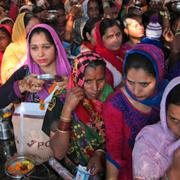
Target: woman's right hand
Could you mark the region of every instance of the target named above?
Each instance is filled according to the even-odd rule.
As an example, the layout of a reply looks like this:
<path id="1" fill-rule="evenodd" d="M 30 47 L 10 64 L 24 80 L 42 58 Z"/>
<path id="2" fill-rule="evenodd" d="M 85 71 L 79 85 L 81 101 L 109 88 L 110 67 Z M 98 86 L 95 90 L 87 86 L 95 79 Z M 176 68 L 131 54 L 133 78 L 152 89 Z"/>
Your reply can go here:
<path id="1" fill-rule="evenodd" d="M 75 88 L 70 89 L 67 94 L 65 102 L 63 108 L 61 115 L 67 117 L 69 117 L 80 101 L 83 100 L 84 96 L 84 92 L 82 88 L 78 87 L 73 87 Z"/>
<path id="2" fill-rule="evenodd" d="M 37 80 L 36 75 L 32 74 L 26 77 L 22 80 L 18 81 L 19 87 L 21 93 L 28 92 L 32 93 L 36 93 L 42 90 L 43 86 L 43 84 L 46 82 L 43 80 L 38 79 Z"/>

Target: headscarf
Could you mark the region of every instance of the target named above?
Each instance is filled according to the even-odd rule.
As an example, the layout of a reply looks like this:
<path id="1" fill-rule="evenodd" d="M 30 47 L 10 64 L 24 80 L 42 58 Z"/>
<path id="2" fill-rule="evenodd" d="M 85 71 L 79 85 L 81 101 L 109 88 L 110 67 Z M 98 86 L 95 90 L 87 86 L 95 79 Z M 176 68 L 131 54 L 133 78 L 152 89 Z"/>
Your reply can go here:
<path id="1" fill-rule="evenodd" d="M 94 37 L 95 35 L 96 47 L 96 52 L 99 54 L 114 66 L 118 71 L 122 72 L 122 62 L 123 58 L 122 60 L 123 55 L 122 52 L 120 48 L 118 50 L 114 51 L 110 50 L 105 47 L 104 47 L 102 38 L 100 34 L 100 23 L 99 21 L 96 25 L 95 30 Z"/>
<path id="2" fill-rule="evenodd" d="M 14 20 L 12 18 L 8 17 L 4 17 L 4 18 L 0 20 L 0 24 L 5 24 L 6 21 L 10 21 L 13 25 L 14 24 Z"/>
<path id="3" fill-rule="evenodd" d="M 143 128 L 137 136 L 136 138 L 136 142 L 133 151 L 133 163 L 134 173 L 135 177 L 142 177 L 145 179 L 158 179 L 163 176 L 166 171 L 169 167 L 172 162 L 173 155 L 176 149 L 180 148 L 180 139 L 177 139 L 175 136 L 168 127 L 167 122 L 167 112 L 166 103 L 167 97 L 171 90 L 176 86 L 180 84 L 180 76 L 175 78 L 171 81 L 170 82 L 165 89 L 162 99 L 160 107 L 160 117 L 161 121 L 156 124 L 147 126 Z M 150 158 L 150 162 L 148 161 Z"/>
<path id="4" fill-rule="evenodd" d="M 166 88 L 167 82 L 164 78 L 165 69 L 164 64 L 164 55 L 162 50 L 156 46 L 151 44 L 147 44 L 141 43 L 137 45 L 133 48 L 134 49 L 128 51 L 126 54 L 123 66 L 124 71 L 125 70 L 126 60 L 127 62 L 127 57 L 131 54 L 137 53 L 145 56 L 153 65 L 155 71 L 156 77 L 156 89 L 152 96 L 146 99 L 141 101 L 137 99 L 136 98 L 130 91 L 127 86 L 126 84 L 125 87 L 125 88 L 130 97 L 139 102 L 146 105 L 157 108 L 159 109 L 160 103 L 165 86 Z M 126 79 L 127 74 L 124 73 L 124 79 Z"/>
<path id="5" fill-rule="evenodd" d="M 6 29 L 6 30 L 9 34 L 11 38 L 12 31 L 12 28 L 9 26 L 4 24 L 0 24 L 0 30 L 2 28 Z M 4 52 L 0 52 L 0 85 L 1 83 L 1 64 Z"/>
<path id="6" fill-rule="evenodd" d="M 10 38 L 12 33 L 12 28 L 8 25 L 4 24 L 0 24 L 0 29 L 4 29 L 3 28 L 7 31 L 7 35 L 9 33 Z M 1 60 L 3 58 L 0 58 L 0 62 Z M 3 51 L 2 53 L 4 53 Z"/>
<path id="7" fill-rule="evenodd" d="M 94 100 L 92 101 L 88 99 L 84 98 L 83 101 L 81 101 L 75 110 L 80 120 L 86 124 L 87 123 L 89 123 L 90 116 L 91 118 L 92 119 L 99 119 L 102 108 L 102 101 L 106 99 L 110 92 L 111 94 L 112 90 L 112 87 L 111 89 L 109 85 L 105 85 L 104 90 L 103 88 L 102 96 L 104 95 L 105 96 L 100 98 L 102 99 L 100 100 Z M 98 60 L 103 62 L 103 58 L 96 53 L 92 51 L 88 51 L 82 53 L 77 56 L 74 62 L 74 65 L 72 75 L 69 83 L 69 87 L 67 88 L 71 88 L 75 86 L 78 86 L 83 88 L 84 82 L 84 75 L 86 67 L 88 66 L 90 62 Z"/>
<path id="8" fill-rule="evenodd" d="M 18 15 L 15 22 L 13 26 L 12 35 L 12 42 L 21 43 L 19 44 L 24 43 L 26 44 L 26 30 L 24 22 L 24 19 L 25 13 L 22 13 Z M 25 47 L 26 49 L 26 46 Z"/>
<path id="9" fill-rule="evenodd" d="M 104 61 L 103 58 L 96 53 L 92 51 L 87 51 L 89 52 L 84 52 L 77 56 L 75 60 L 74 61 L 73 73 L 74 83 L 81 87 L 83 87 L 84 83 L 84 73 L 86 68 L 89 64 L 90 63 L 93 61 L 100 60 L 100 61 Z"/>
<path id="10" fill-rule="evenodd" d="M 12 33 L 12 28 L 8 25 L 4 24 L 0 24 L 0 30 L 2 28 L 6 29 L 7 33 L 9 33 L 10 38 Z"/>
<path id="11" fill-rule="evenodd" d="M 170 130 L 167 125 L 167 117 L 166 102 L 168 94 L 173 90 L 173 88 L 180 84 L 180 76 L 179 76 L 175 78 L 171 81 L 169 83 L 165 89 L 163 94 L 161 103 L 160 108 L 161 106 L 160 111 L 160 113 L 161 125 L 163 129 L 164 133 L 165 134 L 170 137 L 172 137 L 172 139 L 174 139 L 174 135 L 173 134 Z M 173 143 L 168 147 L 168 151 L 169 155 L 172 155 L 175 150 L 179 147 L 180 147 L 180 139 L 177 140 L 177 141 Z"/>
<path id="12" fill-rule="evenodd" d="M 9 44 L 4 53 L 2 63 L 1 72 L 2 78 L 2 82 L 5 83 L 10 76 L 25 63 L 26 59 L 26 31 L 24 23 L 24 19 L 25 13 L 22 13 L 18 15 L 14 24 L 12 32 L 12 43 Z"/>
<path id="13" fill-rule="evenodd" d="M 44 24 L 39 24 L 35 26 L 34 26 L 29 33 L 27 43 L 28 52 L 27 53 L 27 61 L 30 72 L 30 73 L 39 74 L 43 74 L 42 70 L 40 69 L 39 65 L 36 64 L 31 57 L 30 52 L 30 48 L 29 39 L 30 35 L 33 31 L 35 29 L 40 27 L 46 29 L 51 35 L 53 40 L 56 47 L 57 54 L 56 59 L 56 75 L 61 76 L 67 76 L 69 75 L 71 71 L 71 67 L 69 61 L 68 61 L 66 53 L 63 47 L 57 34 L 53 28 L 48 25 Z M 47 90 L 44 87 L 42 91 L 38 93 L 39 97 L 44 99 L 48 94 Z"/>
<path id="14" fill-rule="evenodd" d="M 27 11 L 32 12 L 33 8 L 33 6 L 31 5 L 24 5 L 19 8 L 19 13 L 20 13 L 27 10 Z"/>

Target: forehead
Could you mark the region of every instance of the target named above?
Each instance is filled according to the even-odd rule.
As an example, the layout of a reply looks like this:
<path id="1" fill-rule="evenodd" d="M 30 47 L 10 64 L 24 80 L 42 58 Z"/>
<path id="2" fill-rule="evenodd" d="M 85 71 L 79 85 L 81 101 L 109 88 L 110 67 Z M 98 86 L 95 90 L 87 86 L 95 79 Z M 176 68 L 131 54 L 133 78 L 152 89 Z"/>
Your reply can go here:
<path id="1" fill-rule="evenodd" d="M 95 76 L 100 77 L 104 76 L 104 71 L 105 73 L 104 68 L 102 65 L 98 65 L 94 67 L 88 66 L 85 68 L 84 76 L 86 80 L 87 79 Z"/>
<path id="2" fill-rule="evenodd" d="M 88 8 L 97 7 L 98 7 L 98 2 L 94 1 L 90 1 L 88 4 Z"/>
<path id="3" fill-rule="evenodd" d="M 104 36 L 105 35 L 112 34 L 112 33 L 121 31 L 119 27 L 116 25 L 114 25 L 111 27 L 106 28 Z"/>
<path id="4" fill-rule="evenodd" d="M 65 14 L 65 10 L 63 9 L 58 9 L 57 12 L 58 16 L 60 14 Z"/>
<path id="5" fill-rule="evenodd" d="M 176 119 L 180 121 L 180 105 L 173 104 L 169 104 L 167 111 L 168 111 L 168 114 L 170 114 L 174 116 L 175 116 Z"/>
<path id="6" fill-rule="evenodd" d="M 49 42 L 47 35 L 43 32 L 34 32 L 31 38 L 31 43 L 34 42 L 32 43 L 37 43 L 38 45 L 38 42 L 44 41 Z"/>
<path id="7" fill-rule="evenodd" d="M 141 23 L 142 21 L 143 20 L 139 17 L 140 18 L 136 17 L 138 18 L 127 18 L 126 21 L 128 25 L 137 24 Z"/>
<path id="8" fill-rule="evenodd" d="M 151 78 L 155 79 L 155 77 L 154 76 L 143 69 L 141 68 L 136 69 L 134 68 L 130 68 L 127 72 L 127 78 L 130 80 L 140 81 L 142 80 L 153 79 Z"/>

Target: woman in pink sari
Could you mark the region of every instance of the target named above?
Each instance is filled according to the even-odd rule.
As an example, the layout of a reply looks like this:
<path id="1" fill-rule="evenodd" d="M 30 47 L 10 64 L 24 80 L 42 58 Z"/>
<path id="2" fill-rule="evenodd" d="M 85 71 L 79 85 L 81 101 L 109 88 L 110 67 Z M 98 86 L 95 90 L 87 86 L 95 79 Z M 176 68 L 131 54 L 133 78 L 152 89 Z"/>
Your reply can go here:
<path id="1" fill-rule="evenodd" d="M 4 108 L 6 106 L 11 103 L 18 103 L 23 101 L 28 102 L 38 102 L 46 98 L 49 94 L 49 90 L 53 82 L 51 81 L 44 80 L 37 78 L 38 75 L 45 74 L 49 74 L 57 76 L 62 78 L 62 82 L 55 82 L 57 83 L 63 83 L 67 84 L 67 78 L 64 78 L 69 76 L 71 72 L 71 67 L 66 55 L 66 53 L 61 43 L 57 34 L 54 29 L 49 26 L 45 24 L 39 24 L 34 27 L 29 33 L 27 44 L 27 65 L 25 65 L 20 68 L 9 78 L 7 82 L 0 87 L 0 97 L 1 101 L 0 104 L 0 108 Z M 62 84 L 60 85 L 62 89 Z"/>
<path id="2" fill-rule="evenodd" d="M 165 173 L 169 167 L 172 162 L 173 153 L 174 153 L 176 149 L 180 148 L 180 76 L 171 81 L 166 88 L 163 95 L 161 103 L 160 116 L 161 121 L 158 123 L 153 125 L 147 126 L 141 130 L 139 134 L 137 135 L 135 145 L 133 151 L 133 164 L 134 178 L 137 180 L 146 180 L 159 179 L 164 176 Z"/>

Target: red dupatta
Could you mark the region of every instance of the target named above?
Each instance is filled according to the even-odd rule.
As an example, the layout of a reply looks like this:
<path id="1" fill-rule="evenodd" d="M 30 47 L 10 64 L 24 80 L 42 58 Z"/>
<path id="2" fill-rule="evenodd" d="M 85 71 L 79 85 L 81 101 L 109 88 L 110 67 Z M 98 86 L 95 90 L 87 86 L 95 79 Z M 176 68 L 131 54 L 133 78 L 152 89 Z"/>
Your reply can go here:
<path id="1" fill-rule="evenodd" d="M 82 43 L 82 47 L 83 46 L 87 47 L 90 51 L 94 51 L 95 50 L 95 46 L 93 45 L 91 45 L 93 44 L 87 41 L 83 41 Z"/>
<path id="2" fill-rule="evenodd" d="M 95 33 L 94 33 L 96 44 L 95 51 L 104 58 L 110 63 L 119 71 L 122 73 L 122 68 L 123 60 L 122 56 L 123 58 L 123 52 L 122 54 L 120 47 L 118 50 L 114 51 L 112 51 L 104 47 L 101 36 L 99 30 L 100 23 L 97 23 L 95 29 Z"/>

